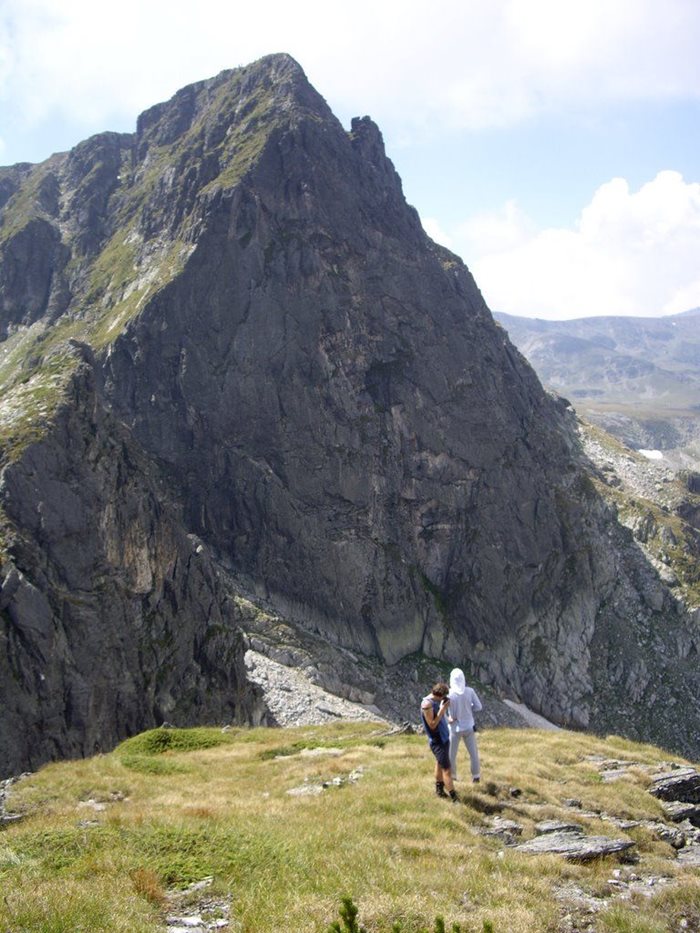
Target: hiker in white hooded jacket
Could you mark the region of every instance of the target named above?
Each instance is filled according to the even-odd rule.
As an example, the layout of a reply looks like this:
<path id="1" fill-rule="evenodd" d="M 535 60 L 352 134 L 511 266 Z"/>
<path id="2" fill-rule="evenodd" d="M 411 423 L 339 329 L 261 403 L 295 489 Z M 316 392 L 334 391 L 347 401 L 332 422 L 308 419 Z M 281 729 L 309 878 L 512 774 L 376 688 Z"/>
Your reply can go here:
<path id="1" fill-rule="evenodd" d="M 470 687 L 466 685 L 465 676 L 461 669 L 453 669 L 450 675 L 450 680 L 448 721 L 450 730 L 450 752 L 451 772 L 453 780 L 457 780 L 457 756 L 460 739 L 463 738 L 470 757 L 472 781 L 476 783 L 480 782 L 480 765 L 475 732 L 475 723 L 473 713 L 482 710 L 482 705 L 475 691 Z"/>

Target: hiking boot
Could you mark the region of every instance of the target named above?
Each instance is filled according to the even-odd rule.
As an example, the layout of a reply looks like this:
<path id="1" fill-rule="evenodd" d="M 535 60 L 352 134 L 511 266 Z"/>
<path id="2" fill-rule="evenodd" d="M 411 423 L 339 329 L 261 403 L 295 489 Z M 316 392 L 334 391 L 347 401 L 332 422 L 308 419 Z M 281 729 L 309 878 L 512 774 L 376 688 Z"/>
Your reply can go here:
<path id="1" fill-rule="evenodd" d="M 457 803 L 459 802 L 459 798 L 455 790 L 454 789 L 449 792 L 449 796 L 452 802 L 453 803 Z"/>
<path id="2" fill-rule="evenodd" d="M 445 791 L 444 782 L 436 781 L 435 786 L 435 792 L 437 796 L 443 798 L 447 797 L 447 793 Z"/>
<path id="3" fill-rule="evenodd" d="M 473 783 L 480 783 L 480 777 L 476 776 L 478 777 L 473 777 L 472 780 Z"/>

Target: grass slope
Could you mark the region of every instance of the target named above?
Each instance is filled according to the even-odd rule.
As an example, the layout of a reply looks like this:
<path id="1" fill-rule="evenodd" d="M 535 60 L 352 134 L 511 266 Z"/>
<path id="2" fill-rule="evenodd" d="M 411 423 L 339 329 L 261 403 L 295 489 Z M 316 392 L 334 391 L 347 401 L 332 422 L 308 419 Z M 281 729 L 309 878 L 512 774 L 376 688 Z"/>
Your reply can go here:
<path id="1" fill-rule="evenodd" d="M 377 724 L 340 723 L 334 726 L 277 730 L 156 730 L 126 741 L 113 754 L 48 766 L 12 787 L 11 808 L 26 815 L 0 833 L 0 931 L 145 933 L 164 929 L 170 891 L 213 875 L 212 894 L 231 899 L 230 931 L 326 931 L 337 916 L 342 895 L 350 894 L 359 909 L 359 922 L 369 931 L 432 931 L 438 914 L 465 933 L 560 931 L 561 910 L 555 888 L 571 882 L 594 894 L 606 888 L 615 864 L 603 862 L 575 865 L 554 856 L 527 856 L 475 832 L 493 811 L 523 823 L 528 838 L 537 819 L 571 817 L 562 800 L 578 796 L 584 807 L 626 818 L 660 817 L 660 804 L 645 791 L 649 776 L 632 768 L 624 779 L 607 785 L 587 756 L 600 754 L 654 765 L 665 756 L 658 749 L 615 738 L 604 739 L 564 732 L 490 730 L 479 737 L 485 782 L 477 788 L 462 784 L 462 801 L 457 806 L 434 797 L 428 751 L 423 736 L 381 736 Z M 700 920 L 700 882 L 691 870 L 675 868 L 672 849 L 641 829 L 630 831 L 645 866 L 676 879 L 654 898 L 615 904 L 597 917 L 595 930 L 644 933 L 678 929 L 682 917 L 697 931 Z M 360 769 L 362 778 L 328 788 L 316 796 L 292 796 L 288 790 L 344 777 Z M 605 835 L 621 834 L 596 818 L 580 818 L 589 831 Z M 523 791 L 516 800 L 508 792 L 514 785 Z"/>

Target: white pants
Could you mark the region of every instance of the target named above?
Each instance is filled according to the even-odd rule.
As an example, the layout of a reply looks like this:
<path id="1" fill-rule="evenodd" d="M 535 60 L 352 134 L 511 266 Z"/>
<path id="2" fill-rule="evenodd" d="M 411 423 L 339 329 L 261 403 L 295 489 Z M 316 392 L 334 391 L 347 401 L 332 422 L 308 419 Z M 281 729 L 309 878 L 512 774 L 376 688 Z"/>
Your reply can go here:
<path id="1" fill-rule="evenodd" d="M 450 751 L 451 773 L 453 780 L 457 780 L 457 756 L 460 738 L 463 738 L 470 757 L 471 771 L 472 778 L 476 778 L 480 777 L 480 765 L 476 739 L 473 729 L 467 731 L 457 732 L 451 729 L 450 734 Z"/>

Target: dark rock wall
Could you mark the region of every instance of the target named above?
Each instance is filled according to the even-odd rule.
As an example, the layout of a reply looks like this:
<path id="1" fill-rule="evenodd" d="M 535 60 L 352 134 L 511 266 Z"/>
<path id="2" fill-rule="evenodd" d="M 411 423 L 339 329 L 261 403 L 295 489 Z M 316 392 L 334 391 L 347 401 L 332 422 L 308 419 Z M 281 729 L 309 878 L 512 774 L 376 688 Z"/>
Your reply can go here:
<path id="1" fill-rule="evenodd" d="M 560 546 L 556 503 L 546 475 L 557 471 L 567 443 L 557 425 L 563 418 L 493 322 L 469 274 L 459 261 L 427 240 L 382 149 L 378 129 L 364 119 L 349 136 L 338 127 L 309 119 L 278 134 L 268 145 L 251 178 L 233 190 L 213 195 L 204 208 L 203 230 L 184 274 L 158 296 L 113 348 L 107 361 L 110 397 L 143 445 L 170 467 L 176 482 L 183 482 L 188 521 L 241 571 L 291 604 L 300 605 L 340 639 L 393 660 L 415 649 L 442 650 L 446 621 L 454 620 L 472 642 L 487 634 L 492 642 L 512 624 L 501 598 L 509 566 L 512 606 L 524 600 L 532 581 L 520 592 L 522 562 L 536 568 Z"/>
<path id="2" fill-rule="evenodd" d="M 242 662 L 243 648 L 233 605 L 227 597 L 205 547 L 196 538 L 186 535 L 155 471 L 122 426 L 103 412 L 91 367 L 84 363 L 51 434 L 3 472 L 0 490 L 7 518 L 19 531 L 11 557 L 2 565 L 0 599 L 0 774 L 8 775 L 58 757 L 87 755 L 109 749 L 126 736 L 168 720 L 184 725 L 207 721 L 251 721 L 262 714 L 255 692 L 247 683 Z"/>
<path id="3" fill-rule="evenodd" d="M 629 681 L 643 656 L 648 669 L 658 666 L 658 682 L 671 682 L 677 663 L 684 672 L 671 689 L 695 708 L 697 642 L 672 598 L 645 600 L 638 557 L 618 554 L 609 537 L 616 521 L 583 470 L 566 408 L 545 394 L 528 366 L 493 322 L 471 277 L 460 261 L 427 240 L 384 151 L 379 130 L 366 118 L 354 121 L 351 133 L 308 114 L 272 135 L 251 174 L 233 189 L 212 192 L 197 202 L 198 243 L 183 275 L 156 298 L 112 349 L 106 364 L 109 398 L 181 489 L 189 526 L 211 542 L 219 555 L 287 613 L 341 644 L 379 655 L 390 663 L 416 650 L 473 666 L 481 675 L 560 723 L 607 728 L 622 705 L 628 709 Z M 648 701 L 653 692 L 639 695 L 624 723 L 632 734 L 670 734 Z M 673 648 L 659 653 L 665 631 L 685 632 L 685 662 Z M 685 729 L 684 748 L 696 747 L 692 725 Z M 640 628 L 658 633 L 640 649 Z"/>
<path id="4" fill-rule="evenodd" d="M 62 242 L 59 230 L 43 219 L 37 218 L 31 221 L 6 243 L 0 246 L 0 339 L 4 338 L 12 325 L 30 325 L 45 315 L 48 309 L 55 277 L 61 272 L 70 254 Z"/>

